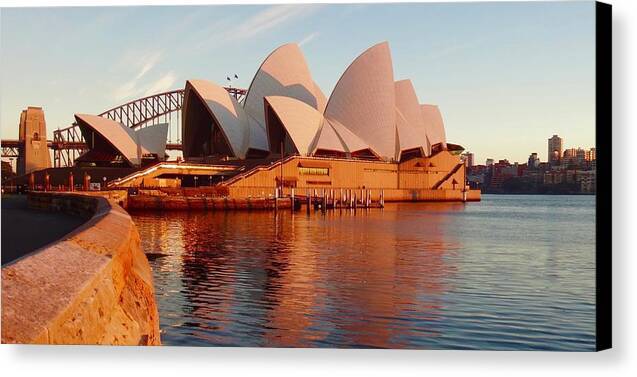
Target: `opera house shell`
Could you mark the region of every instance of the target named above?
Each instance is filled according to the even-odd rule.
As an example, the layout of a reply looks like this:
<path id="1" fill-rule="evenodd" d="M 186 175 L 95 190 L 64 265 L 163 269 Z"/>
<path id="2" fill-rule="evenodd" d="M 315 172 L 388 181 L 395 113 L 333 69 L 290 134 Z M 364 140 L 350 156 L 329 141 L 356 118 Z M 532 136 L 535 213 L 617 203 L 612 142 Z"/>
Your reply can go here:
<path id="1" fill-rule="evenodd" d="M 94 165 L 101 163 L 106 166 L 138 167 L 144 165 L 145 159 L 149 163 L 164 159 L 168 127 L 167 123 L 159 124 L 144 128 L 132 129 L 116 121 L 100 116 L 85 114 L 75 114 L 75 118 L 85 141 L 87 142 L 89 150 L 77 159 L 76 163 L 81 164 L 85 162 L 89 162 Z"/>
<path id="2" fill-rule="evenodd" d="M 239 101 L 222 87 L 204 80 L 188 80 L 185 87 L 182 123 L 183 147 L 184 158 L 188 160 L 223 158 L 245 159 L 284 155 L 315 156 L 393 161 L 399 161 L 414 157 L 426 157 L 437 151 L 447 149 L 444 126 L 440 111 L 435 105 L 420 104 L 410 79 L 395 81 L 390 50 L 387 41 L 373 46 L 357 57 L 342 74 L 328 100 L 313 80 L 303 54 L 297 44 L 286 44 L 273 51 L 260 66 L 243 101 Z"/>

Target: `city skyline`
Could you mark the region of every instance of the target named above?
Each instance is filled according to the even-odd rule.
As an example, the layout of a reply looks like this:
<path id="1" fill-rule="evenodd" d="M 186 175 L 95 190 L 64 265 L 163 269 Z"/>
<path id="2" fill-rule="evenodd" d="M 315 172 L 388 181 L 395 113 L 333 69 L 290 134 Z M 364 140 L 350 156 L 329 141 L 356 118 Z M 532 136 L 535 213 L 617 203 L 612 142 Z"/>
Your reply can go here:
<path id="1" fill-rule="evenodd" d="M 461 144 L 481 162 L 489 158 L 524 161 L 530 152 L 537 152 L 543 161 L 546 138 L 555 133 L 564 135 L 568 145 L 595 145 L 594 60 L 594 2 L 567 2 L 561 3 L 384 4 L 328 5 L 323 4 L 251 6 L 62 8 L 3 9 L 1 15 L 2 72 L 1 129 L 3 138 L 16 138 L 20 111 L 28 106 L 43 106 L 50 138 L 54 130 L 71 124 L 74 113 L 97 113 L 136 98 L 164 90 L 183 88 L 186 79 L 200 78 L 227 85 L 226 76 L 238 75 L 231 85 L 247 88 L 255 68 L 272 48 L 287 42 L 299 42 L 318 84 L 325 93 L 331 92 L 343 69 L 369 45 L 387 40 L 392 48 L 396 80 L 412 77 L 420 102 L 439 105 L 450 142 Z M 342 25 L 349 25 L 344 35 Z"/>
<path id="2" fill-rule="evenodd" d="M 548 157 L 548 152 L 529 151 L 527 154 L 527 157 L 520 160 L 516 160 L 509 158 L 506 156 L 500 157 L 486 156 L 484 160 L 481 161 L 474 158 L 474 165 L 485 165 L 487 160 L 491 159 L 496 162 L 502 160 L 506 160 L 513 163 L 525 164 L 531 154 L 536 154 L 541 162 L 549 162 Z M 566 144 L 565 141 L 566 139 L 559 135 L 555 134 L 551 136 L 559 136 L 562 140 L 562 153 L 559 158 L 562 158 L 565 151 L 573 149 L 582 149 L 588 151 L 591 149 L 595 149 L 597 147 L 594 145 L 574 145 Z M 467 149 L 464 153 L 475 153 L 471 150 Z M 546 154 L 547 158 L 542 157 Z M 547 146 L 545 143 L 545 148 Z"/>

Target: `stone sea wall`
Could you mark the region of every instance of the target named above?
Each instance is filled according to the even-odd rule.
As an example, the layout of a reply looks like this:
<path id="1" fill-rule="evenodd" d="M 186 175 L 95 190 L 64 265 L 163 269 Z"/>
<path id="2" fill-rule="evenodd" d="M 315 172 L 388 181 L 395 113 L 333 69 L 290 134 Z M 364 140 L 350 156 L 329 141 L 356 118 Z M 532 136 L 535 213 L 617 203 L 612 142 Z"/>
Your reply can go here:
<path id="1" fill-rule="evenodd" d="M 137 345 L 160 345 L 159 319 L 150 267 L 147 259 L 141 249 L 139 234 L 129 215 L 120 207 L 104 198 L 70 193 L 30 193 L 28 201 L 31 208 L 47 211 L 61 211 L 85 217 L 87 221 L 72 233 L 13 263 L 2 268 L 2 343 Z"/>

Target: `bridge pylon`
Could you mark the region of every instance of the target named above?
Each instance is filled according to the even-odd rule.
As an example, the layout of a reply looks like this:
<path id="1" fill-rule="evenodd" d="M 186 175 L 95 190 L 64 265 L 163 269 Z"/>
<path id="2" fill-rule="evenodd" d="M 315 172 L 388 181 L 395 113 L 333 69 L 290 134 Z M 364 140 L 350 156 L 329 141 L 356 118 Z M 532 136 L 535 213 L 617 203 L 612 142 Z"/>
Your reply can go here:
<path id="1" fill-rule="evenodd" d="M 35 171 L 51 167 L 51 161 L 47 141 L 46 125 L 44 113 L 41 107 L 32 107 L 30 106 L 21 112 L 19 128 L 19 140 L 22 144 L 22 150 L 17 159 L 17 175 L 23 175 Z"/>

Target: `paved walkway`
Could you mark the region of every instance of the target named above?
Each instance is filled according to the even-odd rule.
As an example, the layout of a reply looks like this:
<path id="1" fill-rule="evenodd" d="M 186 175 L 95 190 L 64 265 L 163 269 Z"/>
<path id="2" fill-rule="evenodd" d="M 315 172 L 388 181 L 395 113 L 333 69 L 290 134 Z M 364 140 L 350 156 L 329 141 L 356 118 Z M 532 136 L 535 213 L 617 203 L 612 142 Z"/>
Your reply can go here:
<path id="1" fill-rule="evenodd" d="M 72 231 L 84 222 L 82 218 L 61 213 L 54 213 L 27 209 L 26 195 L 2 195 L 1 202 L 1 264 L 4 265 L 60 238 Z"/>

